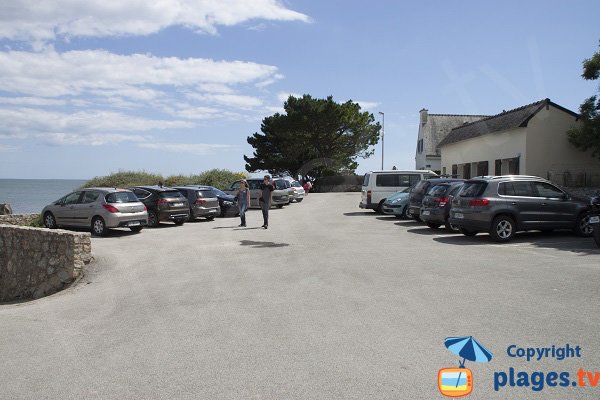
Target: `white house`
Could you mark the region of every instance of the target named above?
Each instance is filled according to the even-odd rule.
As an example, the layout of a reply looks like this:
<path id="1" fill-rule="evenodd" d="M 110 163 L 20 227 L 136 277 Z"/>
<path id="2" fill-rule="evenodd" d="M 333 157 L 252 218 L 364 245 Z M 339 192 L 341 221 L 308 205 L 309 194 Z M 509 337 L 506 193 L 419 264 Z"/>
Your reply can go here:
<path id="1" fill-rule="evenodd" d="M 547 99 L 536 102 L 455 128 L 440 142 L 442 172 L 464 178 L 485 175 L 521 174 L 539 176 L 567 186 L 600 185 L 600 160 L 593 158 L 589 152 L 582 152 L 569 143 L 566 132 L 578 123 L 579 115 Z"/>
<path id="2" fill-rule="evenodd" d="M 453 128 L 488 117 L 487 116 L 471 115 L 433 114 L 429 114 L 427 109 L 420 110 L 420 120 L 417 145 L 415 159 L 416 165 L 416 169 L 423 170 L 432 170 L 439 173 L 441 170 L 441 154 L 438 145 L 450 132 Z"/>

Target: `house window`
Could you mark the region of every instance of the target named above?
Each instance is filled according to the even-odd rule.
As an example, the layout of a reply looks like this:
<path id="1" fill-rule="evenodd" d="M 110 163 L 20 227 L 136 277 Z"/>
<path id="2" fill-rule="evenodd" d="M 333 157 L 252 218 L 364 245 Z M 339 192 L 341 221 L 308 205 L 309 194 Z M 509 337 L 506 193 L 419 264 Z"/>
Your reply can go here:
<path id="1" fill-rule="evenodd" d="M 471 177 L 471 167 L 470 163 L 466 163 L 468 164 L 464 164 L 462 168 L 463 171 L 462 176 L 463 179 L 470 179 Z"/>
<path id="2" fill-rule="evenodd" d="M 495 161 L 495 172 L 494 172 L 496 176 L 498 176 L 502 175 L 502 160 L 498 159 L 496 160 Z"/>
<path id="3" fill-rule="evenodd" d="M 423 139 L 419 139 L 418 142 L 418 147 L 417 149 L 418 153 L 422 153 L 423 151 Z"/>
<path id="4" fill-rule="evenodd" d="M 446 175 L 446 167 L 443 167 L 442 170 L 442 174 L 445 175 Z"/>
<path id="5" fill-rule="evenodd" d="M 509 164 L 509 174 L 512 175 L 518 175 L 520 172 L 519 157 L 515 157 L 508 160 Z"/>
<path id="6" fill-rule="evenodd" d="M 455 164 L 453 164 L 451 168 L 452 168 L 452 177 L 458 177 L 458 166 Z"/>
<path id="7" fill-rule="evenodd" d="M 482 161 L 477 163 L 477 176 L 484 176 L 488 175 L 488 161 Z"/>

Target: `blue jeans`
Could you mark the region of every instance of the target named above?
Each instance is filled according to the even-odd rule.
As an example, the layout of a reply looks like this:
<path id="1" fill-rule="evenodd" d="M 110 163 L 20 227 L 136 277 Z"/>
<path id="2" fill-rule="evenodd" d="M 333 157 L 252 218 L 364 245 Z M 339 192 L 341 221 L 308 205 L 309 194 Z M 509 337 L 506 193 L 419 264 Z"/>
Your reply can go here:
<path id="1" fill-rule="evenodd" d="M 246 222 L 245 213 L 247 211 L 247 207 L 244 205 L 239 208 L 239 213 L 241 220 L 241 224 L 244 226 L 246 226 Z"/>

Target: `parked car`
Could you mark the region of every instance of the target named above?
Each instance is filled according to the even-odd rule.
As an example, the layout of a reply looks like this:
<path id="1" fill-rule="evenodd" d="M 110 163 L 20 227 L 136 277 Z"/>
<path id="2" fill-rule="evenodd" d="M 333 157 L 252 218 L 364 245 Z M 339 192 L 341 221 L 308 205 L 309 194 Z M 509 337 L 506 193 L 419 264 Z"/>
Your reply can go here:
<path id="1" fill-rule="evenodd" d="M 226 217 L 235 216 L 239 215 L 239 209 L 237 203 L 237 198 L 233 195 L 228 194 L 215 187 L 210 187 L 212 190 L 214 198 L 215 196 L 218 200 L 221 211 L 220 217 Z"/>
<path id="2" fill-rule="evenodd" d="M 148 212 L 148 226 L 153 227 L 157 227 L 162 221 L 171 221 L 178 225 L 183 225 L 189 218 L 190 213 L 189 208 L 189 204 L 186 198 L 176 189 L 168 187 L 156 186 L 138 186 L 129 188 L 137 197 L 140 201 L 146 205 Z"/>
<path id="3" fill-rule="evenodd" d="M 516 232 L 531 230 L 551 231 L 557 229 L 571 229 L 578 235 L 588 237 L 592 235 L 592 228 L 587 221 L 590 208 L 589 200 L 577 199 L 545 179 L 532 176 L 513 175 L 509 176 L 482 177 L 468 180 L 453 200 L 449 221 L 453 225 L 457 226 L 464 235 L 472 236 L 480 232 L 488 232 L 494 241 L 507 242 L 514 238 Z"/>
<path id="4" fill-rule="evenodd" d="M 294 196 L 294 191 L 291 187 L 291 182 L 283 178 L 277 178 L 273 180 L 273 183 L 276 190 L 286 191 L 288 198 L 286 205 L 290 204 Z"/>
<path id="5" fill-rule="evenodd" d="M 420 211 L 422 206 L 422 202 L 425 195 L 430 188 L 438 184 L 452 182 L 460 182 L 464 181 L 463 179 L 449 178 L 433 178 L 427 179 L 420 180 L 413 188 L 410 193 L 409 202 L 408 216 L 418 221 L 421 221 L 420 215 Z"/>
<path id="6" fill-rule="evenodd" d="M 110 188 L 88 188 L 70 193 L 44 208 L 41 213 L 45 227 L 52 229 L 64 226 L 90 228 L 94 235 L 102 236 L 106 234 L 108 229 L 126 227 L 135 232 L 140 232 L 148 222 L 148 217 L 146 206 L 138 200 L 136 196 L 129 190 Z"/>
<path id="7" fill-rule="evenodd" d="M 394 215 L 398 218 L 407 218 L 408 204 L 410 188 L 407 188 L 403 190 L 395 193 L 387 198 L 384 203 L 382 209 L 383 213 L 389 215 Z"/>
<path id="8" fill-rule="evenodd" d="M 458 228 L 450 224 L 448 221 L 452 200 L 465 183 L 462 181 L 455 181 L 451 182 L 441 183 L 431 187 L 423 199 L 420 211 L 420 218 L 427 226 L 433 229 L 437 229 L 443 224 L 448 232 L 457 232 Z"/>
<path id="9" fill-rule="evenodd" d="M 422 179 L 437 176 L 433 171 L 421 170 L 383 170 L 381 171 L 372 171 L 365 174 L 363 181 L 359 206 L 362 209 L 372 209 L 378 212 L 382 212 L 382 208 L 386 198 L 397 192 L 412 186 Z"/>
<path id="10" fill-rule="evenodd" d="M 188 202 L 190 214 L 189 221 L 192 221 L 198 218 L 202 217 L 208 220 L 213 220 L 217 216 L 221 214 L 221 211 L 218 198 L 214 194 L 212 187 L 206 186 L 187 185 L 174 188 L 178 190 L 185 196 Z"/>
<path id="11" fill-rule="evenodd" d="M 250 191 L 250 195 L 251 199 L 250 204 L 250 208 L 260 208 L 259 198 L 261 194 L 260 186 L 263 182 L 263 178 L 251 178 L 247 180 Z M 271 206 L 275 206 L 281 208 L 290 202 L 288 189 L 278 189 L 276 187 L 272 194 L 272 201 Z M 231 184 L 230 188 L 223 192 L 236 196 L 239 190 L 241 179 Z"/>
<path id="12" fill-rule="evenodd" d="M 594 240 L 598 247 L 600 247 L 600 195 L 590 197 L 590 208 L 591 208 L 589 216 L 588 222 L 592 228 L 593 232 L 593 236 Z"/>
<path id="13" fill-rule="evenodd" d="M 294 202 L 300 202 L 304 199 L 305 195 L 305 190 L 299 181 L 298 181 L 291 177 L 284 177 L 283 179 L 287 180 L 290 184 L 292 190 L 291 195 L 292 193 L 292 197 L 291 201 Z"/>

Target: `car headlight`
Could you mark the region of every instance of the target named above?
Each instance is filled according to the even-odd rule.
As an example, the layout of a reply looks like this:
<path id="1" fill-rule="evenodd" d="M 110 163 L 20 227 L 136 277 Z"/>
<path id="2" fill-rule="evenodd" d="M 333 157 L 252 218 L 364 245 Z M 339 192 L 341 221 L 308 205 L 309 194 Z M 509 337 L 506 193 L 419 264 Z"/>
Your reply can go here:
<path id="1" fill-rule="evenodd" d="M 233 202 L 229 201 L 223 201 L 223 205 L 229 206 L 234 204 Z"/>
<path id="2" fill-rule="evenodd" d="M 401 201 L 401 199 L 396 199 L 392 201 L 391 200 L 391 204 L 395 204 Z"/>

